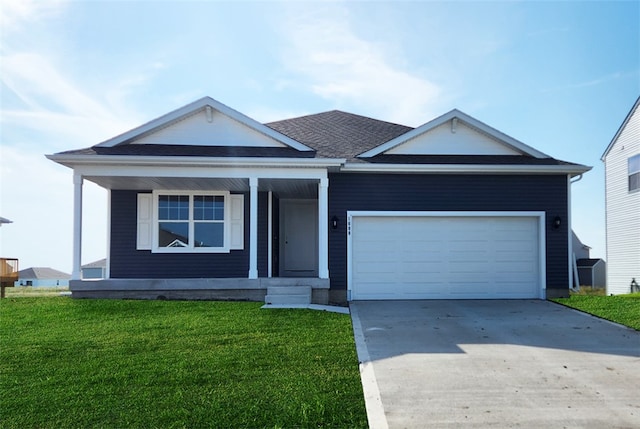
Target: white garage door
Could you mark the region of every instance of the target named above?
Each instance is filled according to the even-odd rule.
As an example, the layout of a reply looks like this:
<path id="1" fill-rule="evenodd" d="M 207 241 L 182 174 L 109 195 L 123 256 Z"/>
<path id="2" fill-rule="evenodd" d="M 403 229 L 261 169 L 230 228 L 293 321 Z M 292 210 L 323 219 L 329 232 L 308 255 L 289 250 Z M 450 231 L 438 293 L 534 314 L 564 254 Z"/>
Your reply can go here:
<path id="1" fill-rule="evenodd" d="M 349 252 L 349 287 L 352 300 L 403 299 L 489 299 L 512 298 L 541 298 L 541 282 L 539 218 L 532 216 L 467 216 L 352 216 Z"/>

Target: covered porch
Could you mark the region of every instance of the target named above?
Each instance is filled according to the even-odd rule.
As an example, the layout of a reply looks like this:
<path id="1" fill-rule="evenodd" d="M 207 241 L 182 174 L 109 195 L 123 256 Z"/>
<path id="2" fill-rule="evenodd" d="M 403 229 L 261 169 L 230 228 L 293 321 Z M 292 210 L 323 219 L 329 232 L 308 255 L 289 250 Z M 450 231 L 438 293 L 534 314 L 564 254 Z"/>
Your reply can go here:
<path id="1" fill-rule="evenodd" d="M 74 297 L 83 298 L 93 297 L 151 299 L 221 299 L 262 301 L 268 296 L 270 287 L 309 287 L 311 302 L 326 305 L 329 295 L 328 242 L 329 227 L 327 171 L 338 166 L 341 160 L 280 159 L 278 168 L 273 166 L 273 160 L 213 160 L 181 159 L 179 166 L 165 159 L 152 162 L 126 164 L 119 156 L 116 165 L 105 165 L 104 157 L 99 165 L 74 165 L 74 197 L 73 270 L 70 289 Z M 174 249 L 164 246 L 158 236 L 162 223 L 158 213 L 158 199 L 163 193 L 193 195 L 218 191 L 224 198 L 224 215 L 220 235 L 224 244 L 220 249 L 184 248 Z M 108 239 L 106 278 L 99 280 L 81 280 L 83 183 L 86 179 L 108 190 Z M 147 207 L 147 234 L 140 230 L 141 194 L 152 202 Z M 138 223 L 137 230 L 131 225 L 132 211 L 136 212 Z M 239 201 L 244 207 L 233 212 L 231 205 Z M 148 247 L 140 247 L 141 233 L 149 243 Z M 133 197 L 139 198 L 137 206 L 131 203 Z M 238 240 L 238 228 L 242 236 Z"/>

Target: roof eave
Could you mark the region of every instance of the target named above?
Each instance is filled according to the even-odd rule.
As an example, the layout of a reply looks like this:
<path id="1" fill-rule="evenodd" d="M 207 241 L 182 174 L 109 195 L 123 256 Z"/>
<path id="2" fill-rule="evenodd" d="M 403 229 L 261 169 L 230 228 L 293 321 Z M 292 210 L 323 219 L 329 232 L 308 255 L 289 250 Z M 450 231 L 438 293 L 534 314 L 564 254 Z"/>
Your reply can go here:
<path id="1" fill-rule="evenodd" d="M 468 174 L 566 174 L 574 176 L 590 171 L 593 167 L 581 165 L 498 165 L 477 164 L 475 165 L 465 164 L 414 164 L 410 165 L 402 164 L 375 164 L 347 163 L 342 167 L 341 171 L 346 172 L 368 172 L 391 173 L 413 173 Z"/>
<path id="2" fill-rule="evenodd" d="M 616 142 L 618 138 L 626 126 L 636 110 L 640 105 L 640 96 L 639 96 L 622 123 L 616 132 L 616 133 L 605 150 L 600 159 L 604 162 L 606 157 Z"/>
<path id="3" fill-rule="evenodd" d="M 243 157 L 206 157 L 184 156 L 141 156 L 119 155 L 83 155 L 53 154 L 45 156 L 50 160 L 73 169 L 78 166 L 100 165 L 157 166 L 173 166 L 188 167 L 192 166 L 223 167 L 295 167 L 322 168 L 339 167 L 345 163 L 346 159 L 320 158 L 293 158 Z"/>

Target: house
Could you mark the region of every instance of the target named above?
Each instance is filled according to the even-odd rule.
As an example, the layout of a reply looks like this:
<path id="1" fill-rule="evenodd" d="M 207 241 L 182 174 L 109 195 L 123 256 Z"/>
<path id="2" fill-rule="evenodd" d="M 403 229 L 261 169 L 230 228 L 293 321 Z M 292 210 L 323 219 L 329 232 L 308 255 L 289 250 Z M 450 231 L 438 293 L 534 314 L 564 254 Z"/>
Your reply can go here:
<path id="1" fill-rule="evenodd" d="M 574 257 L 576 261 L 576 271 L 578 275 L 576 285 L 581 286 L 587 286 L 593 288 L 606 289 L 606 264 L 604 260 L 597 258 L 590 258 L 590 253 L 591 247 L 584 245 L 573 231 L 572 236 Z"/>
<path id="2" fill-rule="evenodd" d="M 81 270 L 81 279 L 101 279 L 106 277 L 106 266 L 107 262 L 105 258 L 92 262 L 88 264 L 82 265 Z"/>
<path id="3" fill-rule="evenodd" d="M 456 109 L 415 128 L 335 110 L 263 124 L 207 96 L 95 146 L 46 156 L 74 170 L 74 238 L 73 277 L 70 288 L 74 297 L 104 297 L 268 300 L 282 289 L 307 290 L 313 303 L 376 299 L 537 298 L 567 296 L 572 282 L 570 196 L 572 177 L 585 173 L 590 167 L 555 159 Z M 83 180 L 89 180 L 108 190 L 109 206 L 108 279 L 88 282 L 80 280 Z"/>
<path id="4" fill-rule="evenodd" d="M 18 279 L 15 283 L 15 286 L 51 287 L 65 287 L 69 286 L 69 280 L 71 279 L 71 275 L 48 267 L 33 267 L 18 271 Z"/>
<path id="5" fill-rule="evenodd" d="M 572 231 L 572 248 L 576 259 L 590 258 L 590 253 L 591 247 L 582 243 L 582 242 L 575 233 L 576 232 Z"/>
<path id="6" fill-rule="evenodd" d="M 640 96 L 618 130 L 602 156 L 605 167 L 605 193 L 607 272 L 607 294 L 621 294 L 630 293 L 632 282 L 640 283 L 640 107 Z"/>

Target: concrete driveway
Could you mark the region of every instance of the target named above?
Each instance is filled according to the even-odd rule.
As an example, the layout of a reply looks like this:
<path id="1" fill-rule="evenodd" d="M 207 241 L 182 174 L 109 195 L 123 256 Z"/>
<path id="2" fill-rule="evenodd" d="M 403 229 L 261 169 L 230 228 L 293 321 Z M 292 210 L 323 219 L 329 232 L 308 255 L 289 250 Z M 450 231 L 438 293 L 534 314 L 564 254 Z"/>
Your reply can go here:
<path id="1" fill-rule="evenodd" d="M 351 302 L 351 309 L 369 421 L 371 428 L 485 427 L 558 428 L 640 428 L 640 333 L 543 300 L 465 301 L 370 301 Z"/>

